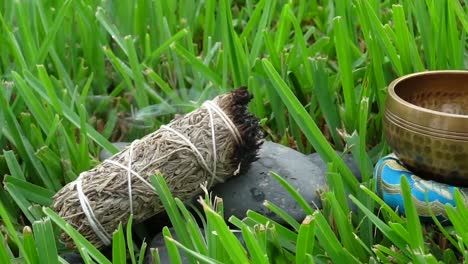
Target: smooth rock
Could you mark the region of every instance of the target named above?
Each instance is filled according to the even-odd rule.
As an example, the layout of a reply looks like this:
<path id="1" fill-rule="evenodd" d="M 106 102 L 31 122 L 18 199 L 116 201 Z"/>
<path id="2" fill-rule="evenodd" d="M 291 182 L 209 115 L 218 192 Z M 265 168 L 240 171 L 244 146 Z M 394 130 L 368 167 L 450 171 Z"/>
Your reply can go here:
<path id="1" fill-rule="evenodd" d="M 355 175 L 359 182 L 360 180 L 361 182 L 361 175 L 360 170 L 352 155 L 350 154 L 345 154 L 343 157 L 342 152 L 338 151 L 335 152 L 340 156 L 342 156 L 342 158 L 346 165 L 350 168 L 351 172 Z M 314 153 L 307 155 L 307 156 L 311 162 L 312 162 L 320 168 L 324 173 L 324 176 L 327 171 L 327 165 L 323 159 L 322 159 L 318 153 Z"/>
<path id="2" fill-rule="evenodd" d="M 225 218 L 228 218 L 233 215 L 241 219 L 245 217 L 247 210 L 252 210 L 265 215 L 281 223 L 285 222 L 266 208 L 262 203 L 266 200 L 270 201 L 284 210 L 297 221 L 301 222 L 305 218 L 305 213 L 293 198 L 269 173 L 271 171 L 280 175 L 302 195 L 313 207 L 321 207 L 321 201 L 317 191 L 327 189 L 325 174 L 325 170 L 314 163 L 306 155 L 285 146 L 271 142 L 265 141 L 259 152 L 259 159 L 251 164 L 250 168 L 244 175 L 240 175 L 232 178 L 223 184 L 219 184 L 212 189 L 213 194 L 223 198 Z"/>

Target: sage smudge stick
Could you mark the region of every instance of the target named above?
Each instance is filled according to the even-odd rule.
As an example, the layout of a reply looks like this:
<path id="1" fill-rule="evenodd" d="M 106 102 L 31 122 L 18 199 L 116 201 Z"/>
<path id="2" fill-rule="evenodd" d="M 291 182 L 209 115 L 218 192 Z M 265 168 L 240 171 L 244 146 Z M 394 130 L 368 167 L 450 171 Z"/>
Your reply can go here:
<path id="1" fill-rule="evenodd" d="M 202 192 L 200 185 L 206 183 L 208 188 L 246 170 L 250 163 L 256 159 L 257 152 L 262 140 L 262 136 L 258 119 L 248 112 L 247 106 L 252 97 L 244 87 L 219 96 L 211 101 L 207 101 L 199 108 L 183 116 L 176 118 L 166 125 L 140 139 L 134 141 L 127 147 L 92 169 L 81 173 L 77 179 L 63 187 L 54 197 L 52 208 L 98 248 L 111 243 L 112 232 L 118 228 L 119 223 L 126 223 L 131 213 L 133 213 L 135 222 L 141 222 L 164 210 L 163 206 L 149 180 L 151 176 L 158 172 L 162 174 L 173 195 L 184 201 L 188 201 Z M 63 233 L 61 237 L 68 247 L 73 247 L 72 239 Z"/>

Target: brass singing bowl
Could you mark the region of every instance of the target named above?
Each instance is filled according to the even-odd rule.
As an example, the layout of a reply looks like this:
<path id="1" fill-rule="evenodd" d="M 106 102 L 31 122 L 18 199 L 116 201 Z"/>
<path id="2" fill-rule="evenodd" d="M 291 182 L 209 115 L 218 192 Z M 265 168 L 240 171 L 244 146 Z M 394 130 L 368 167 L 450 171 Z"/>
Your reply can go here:
<path id="1" fill-rule="evenodd" d="M 430 71 L 406 75 L 395 80 L 389 85 L 384 112 L 384 133 L 388 143 L 400 160 L 414 173 L 423 178 L 459 186 L 468 186 L 468 71 Z"/>

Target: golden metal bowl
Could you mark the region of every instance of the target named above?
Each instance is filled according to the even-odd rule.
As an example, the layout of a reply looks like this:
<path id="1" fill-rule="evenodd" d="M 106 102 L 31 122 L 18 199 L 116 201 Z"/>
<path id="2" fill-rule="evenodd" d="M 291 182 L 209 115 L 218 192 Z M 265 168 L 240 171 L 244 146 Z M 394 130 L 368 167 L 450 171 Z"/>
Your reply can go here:
<path id="1" fill-rule="evenodd" d="M 458 186 L 468 186 L 468 71 L 429 71 L 406 75 L 395 80 L 389 85 L 384 114 L 384 132 L 388 143 L 400 160 L 414 173 L 421 177 Z"/>

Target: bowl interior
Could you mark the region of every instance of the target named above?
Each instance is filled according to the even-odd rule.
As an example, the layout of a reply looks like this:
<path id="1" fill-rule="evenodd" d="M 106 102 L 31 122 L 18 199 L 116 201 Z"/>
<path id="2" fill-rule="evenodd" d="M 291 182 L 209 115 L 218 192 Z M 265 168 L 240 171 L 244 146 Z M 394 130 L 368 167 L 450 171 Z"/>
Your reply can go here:
<path id="1" fill-rule="evenodd" d="M 462 72 L 458 73 L 450 72 L 451 73 L 438 72 L 433 74 L 416 75 L 412 77 L 404 79 L 397 83 L 394 89 L 396 95 L 411 104 L 428 109 L 449 114 L 464 115 L 468 115 L 468 72 Z"/>

